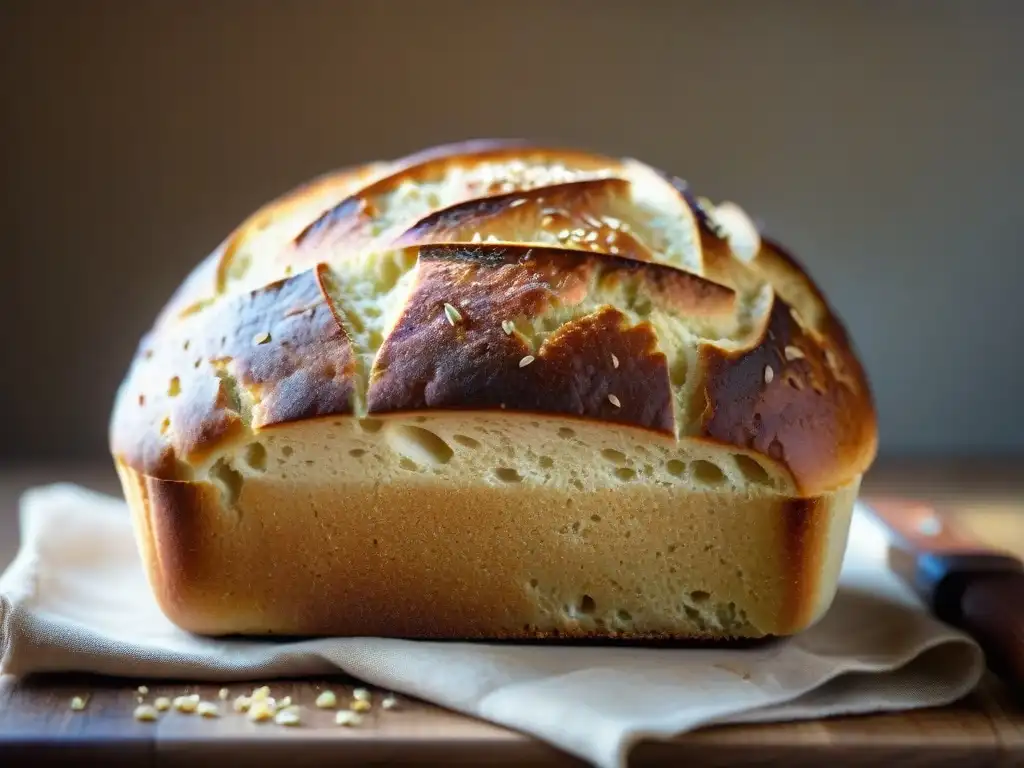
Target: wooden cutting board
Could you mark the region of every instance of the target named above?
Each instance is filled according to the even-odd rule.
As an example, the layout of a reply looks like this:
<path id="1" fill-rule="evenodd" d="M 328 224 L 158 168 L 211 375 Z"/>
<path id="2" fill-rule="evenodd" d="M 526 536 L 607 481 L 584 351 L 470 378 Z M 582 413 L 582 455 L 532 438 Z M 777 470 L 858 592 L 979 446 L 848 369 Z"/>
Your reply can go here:
<path id="1" fill-rule="evenodd" d="M 232 698 L 266 682 L 276 697 L 289 696 L 302 707 L 303 722 L 297 727 L 252 723 L 222 702 L 222 717 L 211 719 L 171 711 L 154 724 L 134 721 L 138 680 L 62 676 L 26 680 L 0 679 L 0 766 L 97 763 L 112 766 L 206 766 L 231 767 L 389 764 L 570 766 L 582 763 L 530 737 L 403 697 L 398 708 L 387 712 L 378 705 L 384 692 L 374 691 L 374 706 L 357 729 L 335 726 L 332 713 L 313 706 L 318 692 L 330 687 L 343 703 L 351 697 L 352 680 L 261 681 L 228 687 Z M 631 756 L 631 765 L 743 766 L 792 765 L 1024 766 L 1024 709 L 1011 701 L 998 681 L 989 680 L 965 701 L 941 709 L 796 723 L 712 728 L 665 742 L 640 744 Z M 865 495 L 904 493 L 957 507 L 964 521 L 984 535 L 1005 541 L 1024 540 L 1024 463 L 973 469 L 962 464 L 879 466 L 865 482 Z M 116 493 L 111 476 L 79 470 L 36 470 L 0 476 L 0 510 L 10 509 L 21 487 L 55 479 L 69 479 Z M 217 702 L 219 687 L 181 683 L 150 684 L 145 699 L 194 693 Z M 14 521 L 0 516 L 0 551 L 0 570 L 13 553 Z M 74 695 L 89 697 L 85 710 L 74 713 L 68 704 Z"/>

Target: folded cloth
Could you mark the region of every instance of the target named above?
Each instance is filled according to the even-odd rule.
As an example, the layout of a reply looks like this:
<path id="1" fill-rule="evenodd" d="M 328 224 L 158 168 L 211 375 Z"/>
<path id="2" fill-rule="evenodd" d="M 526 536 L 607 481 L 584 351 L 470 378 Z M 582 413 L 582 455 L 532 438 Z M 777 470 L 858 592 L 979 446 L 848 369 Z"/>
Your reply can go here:
<path id="1" fill-rule="evenodd" d="M 838 595 L 826 617 L 800 636 L 740 650 L 526 645 L 349 638 L 288 641 L 206 639 L 179 630 L 162 615 L 147 585 L 124 502 L 74 486 L 59 484 L 29 490 L 20 502 L 21 546 L 15 561 L 0 578 L 0 672 L 18 675 L 48 671 L 94 672 L 145 679 L 170 678 L 218 681 L 347 673 L 358 679 L 534 735 L 599 767 L 625 766 L 630 748 L 644 738 L 663 738 L 711 724 L 819 718 L 830 715 L 902 710 L 946 704 L 965 696 L 978 682 L 984 670 L 983 654 L 973 640 L 930 617 L 912 593 L 885 567 L 886 534 L 860 507 L 855 513 Z"/>

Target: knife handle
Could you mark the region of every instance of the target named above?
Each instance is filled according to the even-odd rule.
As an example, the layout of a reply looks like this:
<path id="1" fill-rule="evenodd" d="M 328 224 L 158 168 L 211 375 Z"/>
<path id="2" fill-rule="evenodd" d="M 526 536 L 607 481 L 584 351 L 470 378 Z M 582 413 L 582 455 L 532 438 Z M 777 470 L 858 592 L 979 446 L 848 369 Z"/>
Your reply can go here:
<path id="1" fill-rule="evenodd" d="M 965 583 L 960 597 L 959 616 L 961 627 L 977 640 L 985 652 L 989 667 L 1018 695 L 1024 692 L 1024 600 L 1024 573 L 990 573 L 976 576 Z"/>

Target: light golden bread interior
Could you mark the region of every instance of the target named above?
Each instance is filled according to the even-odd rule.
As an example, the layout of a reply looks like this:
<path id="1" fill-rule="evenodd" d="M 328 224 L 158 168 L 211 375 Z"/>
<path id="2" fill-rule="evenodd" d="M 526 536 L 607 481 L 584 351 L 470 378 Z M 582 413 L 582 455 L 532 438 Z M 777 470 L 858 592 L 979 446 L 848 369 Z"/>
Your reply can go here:
<path id="1" fill-rule="evenodd" d="M 816 619 L 831 601 L 855 494 L 876 450 L 876 425 L 869 384 L 844 331 L 811 279 L 777 244 L 761 236 L 736 205 L 715 206 L 694 197 L 683 183 L 634 160 L 500 142 L 476 142 L 329 175 L 259 210 L 198 267 L 156 319 L 121 387 L 111 423 L 111 446 L 135 519 L 151 582 L 164 610 L 183 627 L 209 633 L 366 634 L 429 637 L 524 637 L 549 636 L 714 637 L 793 633 Z"/>

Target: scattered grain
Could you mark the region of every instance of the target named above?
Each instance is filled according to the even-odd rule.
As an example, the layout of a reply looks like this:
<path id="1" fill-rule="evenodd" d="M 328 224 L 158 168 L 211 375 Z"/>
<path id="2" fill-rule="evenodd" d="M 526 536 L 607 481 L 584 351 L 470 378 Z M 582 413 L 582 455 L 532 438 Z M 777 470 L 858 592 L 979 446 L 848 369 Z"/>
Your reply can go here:
<path id="1" fill-rule="evenodd" d="M 197 709 L 200 701 L 200 697 L 197 693 L 192 695 L 178 696 L 173 701 L 174 708 L 181 713 L 188 714 L 194 713 Z"/>
<path id="2" fill-rule="evenodd" d="M 135 720 L 142 722 L 153 722 L 157 720 L 159 716 L 157 709 L 151 705 L 141 704 L 135 708 L 133 715 Z"/>
<path id="3" fill-rule="evenodd" d="M 274 718 L 275 723 L 279 725 L 291 727 L 301 725 L 301 718 L 300 713 L 297 707 L 290 707 L 277 713 Z"/>
<path id="4" fill-rule="evenodd" d="M 350 709 L 355 712 L 366 712 L 371 710 L 372 706 L 369 700 L 359 699 L 355 699 L 350 705 Z"/>
<path id="5" fill-rule="evenodd" d="M 335 723 L 340 726 L 353 727 L 360 725 L 362 722 L 362 718 L 358 713 L 351 711 L 343 710 L 336 713 L 335 718 Z"/>
<path id="6" fill-rule="evenodd" d="M 318 695 L 315 701 L 315 706 L 322 709 L 335 708 L 337 704 L 337 696 L 333 691 L 325 690 Z"/>
<path id="7" fill-rule="evenodd" d="M 248 712 L 247 716 L 250 721 L 257 722 L 266 722 L 274 717 L 274 709 L 264 700 L 252 702 Z"/>

